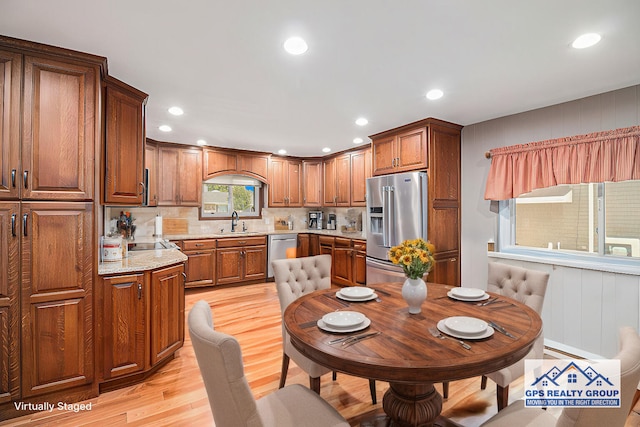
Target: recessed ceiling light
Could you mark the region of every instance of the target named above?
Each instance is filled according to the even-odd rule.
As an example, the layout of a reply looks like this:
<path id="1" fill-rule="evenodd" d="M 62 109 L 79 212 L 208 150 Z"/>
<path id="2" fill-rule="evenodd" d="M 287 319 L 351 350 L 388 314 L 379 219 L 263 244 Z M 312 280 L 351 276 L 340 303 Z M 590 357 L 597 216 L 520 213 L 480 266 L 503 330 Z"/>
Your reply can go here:
<path id="1" fill-rule="evenodd" d="M 287 153 L 288 152 L 284 149 L 280 149 L 279 151 L 278 149 L 278 154 L 283 155 Z"/>
<path id="2" fill-rule="evenodd" d="M 356 138 L 354 138 L 353 143 L 355 144 L 359 144 L 363 142 L 363 139 L 358 137 Z"/>
<path id="3" fill-rule="evenodd" d="M 326 147 L 322 149 L 322 152 L 327 153 L 331 151 L 332 150 L 328 147 Z"/>
<path id="4" fill-rule="evenodd" d="M 159 130 L 163 132 L 168 132 L 172 131 L 172 128 L 170 126 L 166 125 L 161 125 L 160 127 L 159 125 Z"/>
<path id="5" fill-rule="evenodd" d="M 364 125 L 368 124 L 368 120 L 362 116 L 355 121 L 355 123 L 360 126 L 366 126 Z"/>
<path id="6" fill-rule="evenodd" d="M 601 40 L 601 35 L 594 33 L 588 33 L 582 35 L 575 39 L 572 45 L 573 48 L 580 49 L 590 47 L 596 44 Z"/>
<path id="7" fill-rule="evenodd" d="M 284 49 L 289 53 L 293 55 L 299 55 L 305 53 L 308 49 L 307 43 L 303 39 L 299 37 L 291 37 L 284 42 Z"/>
<path id="8" fill-rule="evenodd" d="M 436 100 L 442 97 L 443 95 L 443 91 L 439 89 L 433 89 L 428 92 L 427 91 L 426 97 L 430 100 Z"/>
<path id="9" fill-rule="evenodd" d="M 173 115 L 178 116 L 183 115 L 184 113 L 184 111 L 179 107 L 175 106 L 168 108 L 168 112 Z"/>
<path id="10" fill-rule="evenodd" d="M 207 144 L 207 142 L 203 139 L 198 139 L 197 142 L 197 144 L 203 146 Z"/>

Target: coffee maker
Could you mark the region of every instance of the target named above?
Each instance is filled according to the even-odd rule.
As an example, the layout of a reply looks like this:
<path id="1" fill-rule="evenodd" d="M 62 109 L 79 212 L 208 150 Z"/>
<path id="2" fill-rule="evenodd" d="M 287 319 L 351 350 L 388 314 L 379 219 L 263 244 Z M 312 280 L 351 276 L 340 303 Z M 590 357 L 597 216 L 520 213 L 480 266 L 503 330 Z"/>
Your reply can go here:
<path id="1" fill-rule="evenodd" d="M 322 229 L 323 221 L 323 215 L 322 211 L 310 211 L 308 214 L 308 228 L 311 229 Z"/>

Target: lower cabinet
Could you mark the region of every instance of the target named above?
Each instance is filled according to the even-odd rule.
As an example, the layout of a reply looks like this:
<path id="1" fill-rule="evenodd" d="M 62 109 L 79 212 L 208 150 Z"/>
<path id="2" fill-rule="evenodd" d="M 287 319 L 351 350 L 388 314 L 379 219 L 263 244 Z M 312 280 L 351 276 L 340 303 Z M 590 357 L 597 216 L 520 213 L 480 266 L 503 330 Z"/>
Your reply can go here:
<path id="1" fill-rule="evenodd" d="M 185 281 L 183 264 L 179 264 L 142 273 L 127 274 L 103 277 L 99 294 L 102 301 L 99 321 L 101 337 L 98 341 L 102 344 L 101 382 L 124 378 L 133 374 L 143 374 L 169 358 L 184 343 L 184 285 Z"/>
<path id="2" fill-rule="evenodd" d="M 319 246 L 321 254 L 328 254 L 332 256 L 332 283 L 343 286 L 351 286 L 366 285 L 366 241 L 339 237 L 319 236 Z"/>
<path id="3" fill-rule="evenodd" d="M 245 282 L 254 282 L 266 280 L 267 272 L 267 249 L 265 236 L 258 237 L 236 238 L 223 238 L 217 240 L 217 249 L 216 253 L 217 265 L 216 284 L 220 285 L 225 284 L 235 284 Z"/>
<path id="4" fill-rule="evenodd" d="M 185 268 L 186 278 L 185 288 L 189 288 L 215 285 L 216 275 L 216 239 L 205 239 L 201 240 L 185 240 L 180 244 L 184 254 L 188 257 Z"/>

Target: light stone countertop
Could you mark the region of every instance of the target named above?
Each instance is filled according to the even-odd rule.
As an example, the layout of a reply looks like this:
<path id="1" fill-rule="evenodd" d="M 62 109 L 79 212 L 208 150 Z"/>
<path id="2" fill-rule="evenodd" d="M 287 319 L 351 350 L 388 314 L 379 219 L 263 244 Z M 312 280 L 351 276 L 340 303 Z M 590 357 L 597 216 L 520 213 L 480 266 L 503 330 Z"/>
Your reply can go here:
<path id="1" fill-rule="evenodd" d="M 283 230 L 261 231 L 213 233 L 197 233 L 174 235 L 163 235 L 164 239 L 172 241 L 182 240 L 203 239 L 227 238 L 238 237 L 265 236 L 271 235 L 294 234 L 315 234 L 332 236 L 363 240 L 366 240 L 366 232 L 362 231 L 352 232 L 342 232 L 341 230 L 295 229 L 293 230 Z"/>
<path id="2" fill-rule="evenodd" d="M 187 261 L 187 256 L 177 249 L 159 249 L 153 250 L 135 251 L 129 252 L 127 257 L 117 261 L 101 262 L 98 265 L 98 274 L 102 276 L 107 275 L 142 272 L 147 270 L 151 270 Z"/>

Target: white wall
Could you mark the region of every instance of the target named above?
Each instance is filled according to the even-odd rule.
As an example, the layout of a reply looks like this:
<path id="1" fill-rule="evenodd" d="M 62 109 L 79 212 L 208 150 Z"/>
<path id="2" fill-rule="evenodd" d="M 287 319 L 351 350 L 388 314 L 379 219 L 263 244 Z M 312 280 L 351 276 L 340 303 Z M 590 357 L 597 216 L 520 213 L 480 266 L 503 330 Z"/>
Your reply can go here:
<path id="1" fill-rule="evenodd" d="M 482 287 L 487 281 L 487 241 L 495 236 L 497 214 L 491 212 L 491 203 L 483 199 L 490 160 L 485 158 L 484 153 L 493 148 L 632 126 L 640 125 L 640 85 L 638 85 L 565 103 L 471 125 L 463 127 L 462 135 L 462 285 Z M 591 286 L 578 273 L 571 278 L 577 288 Z M 574 342 L 577 346 L 582 346 L 581 342 Z M 594 349 L 601 347 L 588 345 Z M 609 347 L 609 343 L 604 346 L 605 350 Z M 608 309 L 600 307 L 600 311 Z M 569 337 L 562 339 L 571 341 Z M 550 283 L 556 283 L 555 278 Z M 563 331 L 562 336 L 568 335 Z"/>

